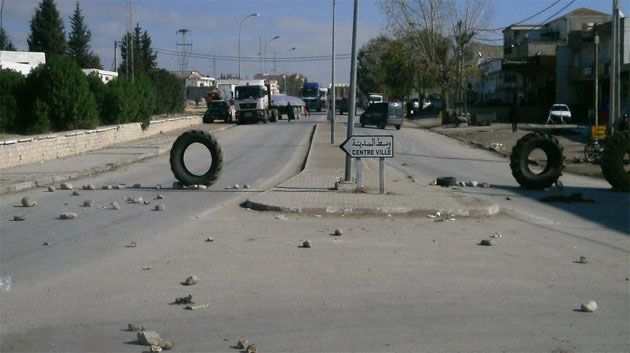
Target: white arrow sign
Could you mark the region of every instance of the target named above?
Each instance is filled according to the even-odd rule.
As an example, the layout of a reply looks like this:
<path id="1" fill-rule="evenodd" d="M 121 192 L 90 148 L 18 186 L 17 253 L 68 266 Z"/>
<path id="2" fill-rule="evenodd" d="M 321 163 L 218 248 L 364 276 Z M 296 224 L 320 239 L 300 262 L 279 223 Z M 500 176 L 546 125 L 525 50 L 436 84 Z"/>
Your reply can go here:
<path id="1" fill-rule="evenodd" d="M 391 135 L 356 135 L 350 137 L 340 145 L 340 148 L 348 155 L 352 158 L 393 158 L 394 154 L 394 137 Z"/>

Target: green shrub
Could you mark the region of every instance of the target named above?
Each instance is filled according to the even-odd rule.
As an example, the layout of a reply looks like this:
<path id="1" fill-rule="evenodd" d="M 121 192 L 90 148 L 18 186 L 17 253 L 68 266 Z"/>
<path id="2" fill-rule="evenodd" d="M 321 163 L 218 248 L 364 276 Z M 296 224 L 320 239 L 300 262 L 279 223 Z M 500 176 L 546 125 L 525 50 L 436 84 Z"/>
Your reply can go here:
<path id="1" fill-rule="evenodd" d="M 93 74 L 87 76 L 88 85 L 90 90 L 94 96 L 96 104 L 97 109 L 97 113 L 99 117 L 99 121 L 104 121 L 103 112 L 108 88 L 106 84 L 97 76 Z"/>
<path id="2" fill-rule="evenodd" d="M 134 83 L 123 78 L 117 78 L 108 85 L 107 93 L 104 100 L 103 111 L 103 121 L 108 124 L 119 124 L 133 122 L 141 122 L 144 129 L 149 126 L 151 115 L 155 108 L 155 104 L 156 98 L 154 89 L 150 81 L 144 77 L 137 77 Z"/>
<path id="3" fill-rule="evenodd" d="M 0 132 L 15 132 L 17 125 L 17 120 L 19 116 L 19 111 L 18 98 L 21 93 L 22 86 L 24 83 L 24 77 L 21 73 L 8 69 L 2 69 L 0 72 Z"/>
<path id="4" fill-rule="evenodd" d="M 22 110 L 22 119 L 18 119 L 18 131 L 25 133 L 40 133 L 52 131 L 61 131 L 79 129 L 87 129 L 96 127 L 99 122 L 94 96 L 89 88 L 87 78 L 75 61 L 69 58 L 55 55 L 48 58 L 47 63 L 38 67 L 26 78 L 20 98 Z"/>
<path id="5" fill-rule="evenodd" d="M 147 77 L 141 76 L 136 78 L 134 86 L 134 91 L 136 98 L 139 102 L 138 107 L 138 113 L 134 120 L 134 121 L 142 123 L 143 130 L 149 126 L 151 117 L 156 108 L 156 91 L 151 81 Z"/>
<path id="6" fill-rule="evenodd" d="M 155 88 L 157 98 L 155 107 L 154 114 L 158 114 L 182 112 L 184 108 L 184 87 L 181 79 L 164 69 L 154 69 L 147 75 Z"/>

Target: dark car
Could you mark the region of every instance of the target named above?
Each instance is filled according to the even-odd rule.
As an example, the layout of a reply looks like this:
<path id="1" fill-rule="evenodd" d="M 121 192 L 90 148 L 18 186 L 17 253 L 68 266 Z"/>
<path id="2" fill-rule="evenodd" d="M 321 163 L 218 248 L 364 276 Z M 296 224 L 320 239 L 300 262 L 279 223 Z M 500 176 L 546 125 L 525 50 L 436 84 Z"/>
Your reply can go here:
<path id="1" fill-rule="evenodd" d="M 215 119 L 219 119 L 223 120 L 228 123 L 233 121 L 234 115 L 234 110 L 232 106 L 227 101 L 219 100 L 215 100 L 208 103 L 208 108 L 203 117 L 203 123 L 212 123 Z"/>
<path id="2" fill-rule="evenodd" d="M 368 106 L 367 110 L 360 116 L 360 125 L 363 127 L 367 125 L 375 125 L 383 130 L 388 125 L 393 125 L 397 130 L 401 129 L 403 122 L 403 106 L 401 102 L 383 102 L 381 103 L 374 103 Z"/>

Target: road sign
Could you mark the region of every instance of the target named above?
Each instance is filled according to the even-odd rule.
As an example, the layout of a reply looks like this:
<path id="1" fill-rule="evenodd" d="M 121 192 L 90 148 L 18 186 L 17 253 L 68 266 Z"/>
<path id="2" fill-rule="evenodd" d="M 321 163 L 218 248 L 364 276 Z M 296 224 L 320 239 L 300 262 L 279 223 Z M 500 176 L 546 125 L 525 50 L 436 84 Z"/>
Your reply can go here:
<path id="1" fill-rule="evenodd" d="M 602 125 L 598 125 L 600 126 L 592 126 L 591 129 L 591 134 L 593 139 L 597 140 L 606 138 L 606 126 Z"/>
<path id="2" fill-rule="evenodd" d="M 352 158 L 393 158 L 394 154 L 394 139 L 393 135 L 353 135 L 341 144 L 340 147 L 346 154 Z"/>

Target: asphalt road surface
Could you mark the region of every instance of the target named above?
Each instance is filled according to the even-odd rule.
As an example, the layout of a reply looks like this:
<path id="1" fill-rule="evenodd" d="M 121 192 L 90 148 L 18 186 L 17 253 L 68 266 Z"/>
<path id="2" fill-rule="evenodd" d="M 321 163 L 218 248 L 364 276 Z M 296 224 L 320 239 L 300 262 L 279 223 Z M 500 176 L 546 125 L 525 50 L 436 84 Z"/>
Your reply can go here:
<path id="1" fill-rule="evenodd" d="M 243 336 L 266 352 L 623 352 L 628 351 L 629 285 L 628 195 L 611 192 L 605 181 L 568 175 L 562 178 L 567 192 L 580 191 L 595 204 L 543 204 L 538 199 L 560 191 L 529 192 L 519 189 L 511 176 L 507 160 L 433 133 L 410 129 L 385 131 L 396 136 L 396 158 L 388 162 L 425 184 L 442 174 L 494 184 L 494 188 L 446 190 L 490 199 L 502 205 L 502 214 L 488 219 L 462 219 L 441 223 L 422 217 L 343 217 L 287 215 L 288 220 L 276 219 L 276 213 L 250 211 L 237 206 L 249 191 L 224 189 L 233 184 L 267 185 L 292 157 L 294 149 L 320 115 L 288 123 L 236 127 L 217 134 L 225 155 L 224 173 L 215 186 L 206 191 L 144 190 L 81 191 L 82 197 L 70 197 L 71 191 L 30 191 L 40 205 L 28 211 L 27 222 L 5 222 L 10 216 L 24 210 L 16 206 L 25 193 L 3 196 L 1 208 L 1 275 L 12 275 L 15 283 L 10 291 L 0 293 L 2 351 L 39 352 L 143 352 L 149 348 L 138 345 L 134 333 L 126 331 L 127 323 L 137 323 L 175 340 L 177 352 L 238 352 L 232 346 Z M 73 183 L 168 185 L 174 180 L 165 157 L 158 157 L 88 180 Z M 129 205 L 122 200 L 127 196 L 141 196 L 152 201 L 158 193 L 165 194 L 166 211 L 150 211 L 151 206 Z M 190 311 L 169 303 L 190 293 L 197 304 L 210 304 L 208 308 Z M 493 247 L 477 246 L 478 241 L 498 231 L 503 235 Z M 600 305 L 595 313 L 578 312 L 581 303 L 592 298 Z M 78 220 L 55 220 L 59 213 L 68 210 L 79 212 Z M 78 205 L 90 197 L 106 208 L 81 209 Z M 201 278 L 197 286 L 183 286 L 179 283 L 193 273 Z M 356 128 L 356 133 L 384 133 L 380 130 Z M 314 244 L 310 250 L 298 247 L 307 238 Z M 119 211 L 108 209 L 114 199 L 122 205 Z M 345 230 L 342 237 L 330 236 L 336 227 Z M 588 264 L 574 263 L 582 254 L 590 259 Z M 125 247 L 134 240 L 137 247 Z"/>

